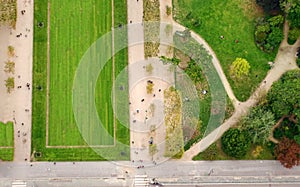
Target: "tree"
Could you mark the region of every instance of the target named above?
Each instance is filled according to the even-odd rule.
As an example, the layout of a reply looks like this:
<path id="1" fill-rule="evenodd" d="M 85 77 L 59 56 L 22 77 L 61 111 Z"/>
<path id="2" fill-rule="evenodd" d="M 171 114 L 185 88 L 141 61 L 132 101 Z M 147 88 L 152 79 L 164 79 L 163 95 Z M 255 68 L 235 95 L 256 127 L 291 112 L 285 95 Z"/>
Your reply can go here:
<path id="1" fill-rule="evenodd" d="M 8 56 L 10 57 L 14 57 L 15 55 L 15 51 L 13 46 L 8 46 Z"/>
<path id="2" fill-rule="evenodd" d="M 276 27 L 281 26 L 284 22 L 284 17 L 282 15 L 279 15 L 272 17 L 268 19 L 268 21 L 271 27 Z"/>
<path id="3" fill-rule="evenodd" d="M 152 157 L 153 156 L 158 152 L 157 145 L 155 144 L 150 144 L 149 147 L 149 153 Z"/>
<path id="4" fill-rule="evenodd" d="M 250 148 L 250 142 L 248 137 L 244 130 L 242 131 L 238 129 L 230 129 L 224 133 L 221 139 L 222 146 L 222 150 L 228 155 L 235 158 L 242 158 L 245 156 L 247 152 Z"/>
<path id="5" fill-rule="evenodd" d="M 6 73 L 10 73 L 14 74 L 15 70 L 15 62 L 11 61 L 6 61 L 5 64 L 4 70 Z"/>
<path id="6" fill-rule="evenodd" d="M 292 168 L 294 166 L 300 165 L 300 145 L 297 144 L 295 140 L 291 140 L 285 137 L 283 137 L 281 141 L 279 143 L 275 148 L 274 152 L 276 157 L 284 167 L 288 168 Z"/>
<path id="7" fill-rule="evenodd" d="M 5 85 L 7 89 L 7 92 L 10 93 L 11 93 L 12 89 L 13 91 L 14 85 L 14 78 L 13 77 L 9 77 L 6 81 L 5 79 Z"/>
<path id="8" fill-rule="evenodd" d="M 283 33 L 281 28 L 277 27 L 272 27 L 272 29 L 270 30 L 272 30 L 268 35 L 266 40 L 268 44 L 270 44 L 273 48 L 273 49 L 277 47 L 280 44 L 284 37 Z"/>
<path id="9" fill-rule="evenodd" d="M 300 2 L 297 3 L 299 4 L 295 4 L 292 6 L 291 7 L 288 13 L 287 18 L 290 22 L 291 26 L 296 27 L 298 27 L 299 29 L 300 25 Z"/>
<path id="10" fill-rule="evenodd" d="M 290 115 L 294 114 L 296 118 L 299 118 L 300 114 L 300 70 L 292 70 L 283 75 L 280 80 L 279 80 L 273 84 L 268 94 L 267 95 L 267 100 L 270 107 L 276 118 L 280 118 L 285 115 Z"/>
<path id="11" fill-rule="evenodd" d="M 263 8 L 266 13 L 271 14 L 274 12 L 275 12 L 275 13 L 280 11 L 280 0 L 256 0 L 256 3 Z"/>
<path id="12" fill-rule="evenodd" d="M 151 74 L 153 70 L 153 67 L 151 63 L 149 64 L 148 64 L 145 66 L 146 70 L 147 73 Z"/>
<path id="13" fill-rule="evenodd" d="M 170 6 L 166 6 L 166 12 L 167 16 L 170 16 L 172 12 L 172 10 Z"/>
<path id="14" fill-rule="evenodd" d="M 241 76 L 246 75 L 250 74 L 249 73 L 250 66 L 246 59 L 240 58 L 236 58 L 236 60 L 231 64 L 230 71 L 231 76 L 238 78 L 241 78 Z"/>
<path id="15" fill-rule="evenodd" d="M 281 0 L 280 4 L 281 8 L 285 13 L 287 15 L 287 19 L 290 21 L 291 25 L 296 27 L 300 27 L 300 1 L 298 0 Z"/>
<path id="16" fill-rule="evenodd" d="M 290 28 L 289 31 L 288 36 L 290 41 L 291 40 L 293 44 L 296 40 L 297 40 L 300 35 L 300 28 L 293 27 L 295 28 Z"/>
<path id="17" fill-rule="evenodd" d="M 147 82 L 146 91 L 147 89 L 147 94 L 152 94 L 153 92 L 153 88 L 154 86 L 153 81 L 149 80 Z"/>
<path id="18" fill-rule="evenodd" d="M 271 130 L 273 126 L 275 123 L 274 114 L 270 111 L 263 110 L 260 106 L 251 110 L 249 114 L 242 119 L 242 122 L 240 128 L 242 130 L 248 131 L 247 132 L 252 139 L 252 143 L 265 144 L 268 140 L 268 139 L 271 134 Z"/>
<path id="19" fill-rule="evenodd" d="M 16 9 L 16 0 L 2 0 L 0 4 L 0 24 L 8 24 L 14 28 L 15 28 L 16 20 L 17 16 Z"/>

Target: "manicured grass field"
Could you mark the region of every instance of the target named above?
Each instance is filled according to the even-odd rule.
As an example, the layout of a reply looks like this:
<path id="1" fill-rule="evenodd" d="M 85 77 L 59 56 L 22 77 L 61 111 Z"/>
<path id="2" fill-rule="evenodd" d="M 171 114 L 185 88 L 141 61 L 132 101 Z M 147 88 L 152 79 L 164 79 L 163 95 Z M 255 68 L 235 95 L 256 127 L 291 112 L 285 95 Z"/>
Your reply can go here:
<path id="1" fill-rule="evenodd" d="M 72 108 L 72 92 L 73 82 L 77 67 L 83 55 L 90 46 L 100 37 L 111 30 L 112 26 L 112 13 L 111 0 L 65 1 L 51 0 L 50 29 L 50 79 L 49 102 L 49 129 L 48 146 L 78 146 L 86 144 L 81 136 L 74 119 Z M 34 85 L 35 89 L 33 93 L 33 141 L 32 150 L 38 152 L 42 152 L 42 157 L 36 160 L 99 160 L 104 159 L 89 148 L 46 148 L 46 98 L 47 74 L 47 0 L 43 0 L 35 3 L 35 22 L 34 45 Z M 105 128 L 113 137 L 116 130 L 116 139 L 124 144 L 129 144 L 129 130 L 123 127 L 121 123 L 116 120 L 116 125 L 114 130 L 114 119 L 111 101 L 111 89 L 113 81 L 113 65 L 111 59 L 106 65 L 99 76 L 95 92 L 95 100 L 99 117 L 104 125 Z M 114 25 L 126 24 L 126 0 L 118 1 L 114 7 L 114 19 Z M 109 153 L 112 159 L 128 159 L 129 151 L 118 142 L 114 147 L 108 148 L 99 148 L 100 152 L 102 150 Z M 115 56 L 115 75 L 123 69 L 127 64 L 127 51 L 125 48 Z M 106 142 L 103 139 L 103 145 L 113 145 L 113 142 Z M 43 22 L 45 26 L 41 28 L 37 26 L 39 22 Z M 121 156 L 119 151 L 124 152 Z"/>
<path id="2" fill-rule="evenodd" d="M 13 139 L 13 133 L 14 135 L 13 128 L 13 124 L 12 122 L 8 122 L 7 124 L 0 122 L 0 160 L 4 160 L 8 161 L 13 160 L 13 144 L 14 146 Z M 12 148 L 7 148 L 10 147 Z"/>
<path id="3" fill-rule="evenodd" d="M 188 0 L 174 0 L 173 5 L 175 9 L 174 16 L 177 21 L 198 33 L 205 39 L 215 52 L 229 81 L 236 96 L 239 100 L 244 101 L 248 98 L 265 76 L 269 68 L 267 62 L 274 60 L 275 54 L 266 54 L 256 47 L 254 40 L 254 22 L 260 13 L 254 6 L 255 5 L 253 0 L 236 0 L 228 1 L 218 0 L 210 1 Z M 250 74 L 248 78 L 238 81 L 232 80 L 229 75 L 229 70 L 230 64 L 238 57 L 246 58 L 250 64 Z M 219 38 L 223 35 L 224 39 Z M 234 42 L 238 39 L 238 43 Z"/>
<path id="4" fill-rule="evenodd" d="M 111 15 L 111 0 L 71 1 L 63 1 L 51 0 L 50 47 L 50 87 L 49 134 L 49 145 L 84 145 L 73 116 L 72 103 L 72 88 L 76 70 L 81 58 L 90 45 L 98 39 L 102 35 L 109 31 L 112 25 Z M 103 87 L 98 87 L 96 99 L 97 104 L 101 105 L 100 117 L 107 130 L 113 135 L 113 118 L 110 100 L 110 95 L 112 80 L 112 64 L 110 60 L 104 69 L 99 78 L 102 83 Z"/>

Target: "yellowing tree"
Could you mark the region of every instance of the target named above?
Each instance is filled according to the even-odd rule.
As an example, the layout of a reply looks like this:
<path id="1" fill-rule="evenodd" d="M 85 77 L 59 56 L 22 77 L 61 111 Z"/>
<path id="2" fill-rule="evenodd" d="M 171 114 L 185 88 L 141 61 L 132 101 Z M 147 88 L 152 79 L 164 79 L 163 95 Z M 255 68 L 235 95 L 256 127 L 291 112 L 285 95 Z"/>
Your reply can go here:
<path id="1" fill-rule="evenodd" d="M 230 75 L 234 77 L 239 78 L 244 75 L 248 75 L 249 73 L 250 66 L 246 59 L 240 58 L 236 58 L 236 60 L 231 64 L 230 71 Z"/>

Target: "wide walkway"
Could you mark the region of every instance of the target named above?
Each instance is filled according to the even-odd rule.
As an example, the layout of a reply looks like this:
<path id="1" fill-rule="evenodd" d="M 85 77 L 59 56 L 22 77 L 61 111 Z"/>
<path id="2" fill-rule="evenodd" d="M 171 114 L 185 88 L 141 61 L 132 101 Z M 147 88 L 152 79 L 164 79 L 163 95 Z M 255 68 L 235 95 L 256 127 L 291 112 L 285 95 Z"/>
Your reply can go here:
<path id="1" fill-rule="evenodd" d="M 6 122 L 7 121 L 14 121 L 14 161 L 30 161 L 31 143 L 31 120 L 32 80 L 32 65 L 33 43 L 33 0 L 17 0 L 17 21 L 15 30 L 0 30 L 1 34 L 1 48 L 7 49 L 8 45 L 14 46 L 15 52 L 15 57 L 12 58 L 15 63 L 15 72 L 13 76 L 14 77 L 15 87 L 11 94 L 5 93 L 7 88 L 3 88 L 3 75 L 0 79 L 1 83 L 0 90 L 0 121 Z M 22 10 L 26 12 L 22 16 L 21 12 Z M 7 53 L 4 57 L 3 59 L 7 59 Z M 7 38 L 2 38 L 3 36 Z"/>

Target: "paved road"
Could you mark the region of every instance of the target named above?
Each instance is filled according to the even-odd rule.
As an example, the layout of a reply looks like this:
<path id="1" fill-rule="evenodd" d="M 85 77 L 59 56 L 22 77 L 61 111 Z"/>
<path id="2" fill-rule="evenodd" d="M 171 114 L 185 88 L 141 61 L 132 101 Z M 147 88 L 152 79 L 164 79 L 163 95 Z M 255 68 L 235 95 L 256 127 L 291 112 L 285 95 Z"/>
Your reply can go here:
<path id="1" fill-rule="evenodd" d="M 122 167 L 130 164 L 127 162 L 119 162 L 115 163 L 109 162 L 57 162 L 56 164 L 49 162 L 27 163 L 18 163 L 4 162 L 0 163 L 0 186 L 7 186 L 17 179 L 22 181 L 26 181 L 30 184 L 33 183 L 37 186 L 80 186 L 80 184 L 87 184 L 91 186 L 133 186 L 134 176 L 141 175 L 147 175 L 150 179 L 155 178 L 159 181 L 167 186 L 173 186 L 177 184 L 192 186 L 193 185 L 216 185 L 216 183 L 221 183 L 226 184 L 230 183 L 235 184 L 247 184 L 251 183 L 264 184 L 296 184 L 300 185 L 300 167 L 296 167 L 292 169 L 285 169 L 276 161 L 190 161 L 186 162 L 178 161 L 169 161 L 154 167 L 146 167 L 142 169 L 130 168 Z"/>

